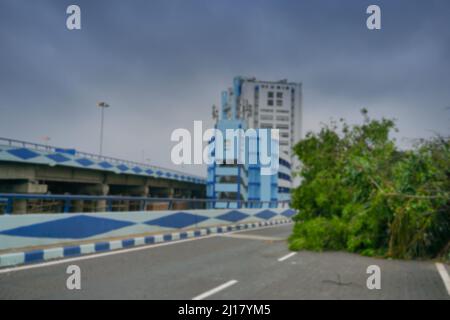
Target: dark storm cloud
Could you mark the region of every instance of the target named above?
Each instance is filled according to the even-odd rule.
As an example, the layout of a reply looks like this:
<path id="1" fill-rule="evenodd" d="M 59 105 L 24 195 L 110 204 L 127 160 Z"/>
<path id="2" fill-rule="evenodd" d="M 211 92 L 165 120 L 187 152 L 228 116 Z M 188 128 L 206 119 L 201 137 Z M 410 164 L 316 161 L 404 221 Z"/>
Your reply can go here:
<path id="1" fill-rule="evenodd" d="M 373 116 L 396 117 L 401 131 L 399 137 L 414 138 L 428 136 L 434 131 L 449 134 L 450 78 L 450 3 L 446 1 L 287 1 L 248 0 L 244 1 L 206 0 L 122 1 L 34 1 L 0 0 L 0 136 L 36 141 L 43 135 L 51 136 L 51 143 L 93 152 L 98 151 L 99 111 L 95 107 L 97 100 L 106 100 L 113 106 L 106 111 L 105 148 L 106 154 L 137 160 L 150 158 L 153 163 L 170 167 L 170 132 L 179 127 L 192 128 L 192 120 L 203 120 L 210 126 L 210 105 L 219 103 L 220 91 L 230 85 L 234 75 L 255 76 L 262 79 L 275 80 L 286 78 L 304 83 L 304 130 L 313 130 L 330 118 L 347 117 L 352 123 L 359 120 L 358 110 L 367 106 Z M 66 9 L 69 4 L 79 4 L 82 11 L 82 31 L 68 31 L 65 27 Z M 379 4 L 382 10 L 382 31 L 368 31 L 365 25 L 366 9 L 369 4 Z M 203 175 L 204 167 L 184 168 Z"/>

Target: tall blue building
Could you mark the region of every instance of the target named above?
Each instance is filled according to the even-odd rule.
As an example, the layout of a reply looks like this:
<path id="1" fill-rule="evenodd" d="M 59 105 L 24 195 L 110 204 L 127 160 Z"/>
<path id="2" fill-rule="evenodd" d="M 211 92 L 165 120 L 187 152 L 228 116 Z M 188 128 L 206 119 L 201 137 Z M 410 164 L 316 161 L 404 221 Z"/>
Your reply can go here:
<path id="1" fill-rule="evenodd" d="M 262 128 L 254 125 L 254 119 L 258 114 L 257 105 L 248 103 L 248 99 L 243 99 L 244 94 L 243 89 L 248 81 L 253 80 L 240 77 L 236 77 L 233 82 L 233 87 L 222 93 L 222 98 L 220 112 L 215 111 L 216 133 L 210 142 L 211 163 L 208 167 L 207 190 L 207 198 L 217 200 L 212 206 L 219 208 L 227 207 L 236 208 L 242 207 L 242 201 L 246 201 L 250 207 L 255 206 L 260 206 L 263 200 L 263 207 L 275 207 L 279 205 L 278 201 L 289 201 L 292 182 L 291 175 L 291 153 L 285 148 L 280 148 L 280 141 L 284 140 L 269 129 L 280 129 L 275 126 Z M 231 131 L 242 130 L 240 135 L 226 135 Z"/>

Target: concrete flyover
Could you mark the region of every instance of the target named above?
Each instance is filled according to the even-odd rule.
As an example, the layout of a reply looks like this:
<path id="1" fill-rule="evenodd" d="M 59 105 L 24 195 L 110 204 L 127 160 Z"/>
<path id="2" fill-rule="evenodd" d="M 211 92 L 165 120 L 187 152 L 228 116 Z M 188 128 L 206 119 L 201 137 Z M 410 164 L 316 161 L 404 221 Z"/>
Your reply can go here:
<path id="1" fill-rule="evenodd" d="M 43 264 L 32 265 L 6 270 L 0 270 L 0 299 L 227 299 L 234 300 L 263 299 L 449 299 L 449 295 L 434 263 L 427 261 L 399 261 L 370 258 L 341 252 L 314 253 L 310 252 L 289 253 L 285 240 L 292 230 L 292 224 L 248 231 L 219 234 L 173 242 L 168 244 L 158 244 L 103 254 L 93 255 Z M 381 270 L 381 290 L 369 290 L 365 284 L 369 275 L 365 272 L 370 265 L 378 265 Z M 67 270 L 68 265 L 76 265 L 80 268 L 81 290 L 70 290 L 65 286 L 68 278 Z"/>
<path id="2" fill-rule="evenodd" d="M 86 195 L 95 195 L 102 196 L 111 195 L 172 198 L 205 198 L 206 181 L 201 177 L 190 175 L 173 170 L 119 159 L 90 154 L 74 150 L 47 146 L 9 139 L 0 138 L 0 193 L 59 194 Z M 25 213 L 31 209 L 27 200 L 19 200 L 14 203 L 13 213 Z M 101 199 L 92 210 L 101 211 L 106 205 Z M 122 211 L 129 210 L 125 202 Z"/>

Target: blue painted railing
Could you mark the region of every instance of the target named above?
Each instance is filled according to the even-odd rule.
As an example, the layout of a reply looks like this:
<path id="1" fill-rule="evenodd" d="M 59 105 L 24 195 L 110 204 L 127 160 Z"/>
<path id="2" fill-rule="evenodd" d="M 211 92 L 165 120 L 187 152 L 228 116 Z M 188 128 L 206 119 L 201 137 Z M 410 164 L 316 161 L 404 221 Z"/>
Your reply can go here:
<path id="1" fill-rule="evenodd" d="M 198 199 L 176 198 L 156 198 L 144 197 L 122 196 L 100 196 L 78 195 L 62 195 L 40 194 L 4 194 L 0 193 L 0 213 L 9 214 L 13 212 L 14 204 L 17 201 L 27 201 L 27 206 L 34 205 L 39 208 L 40 203 L 41 209 L 36 212 L 36 210 L 26 213 L 42 213 L 61 212 L 68 213 L 73 212 L 75 208 L 79 209 L 79 205 L 75 206 L 74 201 L 83 201 L 81 212 L 86 212 L 99 211 L 99 207 L 95 203 L 99 201 L 104 201 L 104 206 L 102 206 L 100 211 L 104 211 L 108 212 L 115 211 L 140 211 L 163 210 L 179 210 L 200 209 L 223 208 L 280 208 L 288 208 L 291 201 L 279 201 L 275 200 L 271 201 L 247 200 Z M 54 210 L 45 209 L 46 206 L 53 206 Z M 127 210 L 120 210 L 124 205 L 126 202 Z M 154 206 L 159 204 L 159 208 Z"/>

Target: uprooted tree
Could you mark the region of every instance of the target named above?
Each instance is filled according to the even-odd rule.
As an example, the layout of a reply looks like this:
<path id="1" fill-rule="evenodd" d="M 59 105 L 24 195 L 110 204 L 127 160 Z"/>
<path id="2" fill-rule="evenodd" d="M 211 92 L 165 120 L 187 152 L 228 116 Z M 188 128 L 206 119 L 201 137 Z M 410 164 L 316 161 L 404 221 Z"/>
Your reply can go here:
<path id="1" fill-rule="evenodd" d="M 389 119 L 373 120 L 368 117 L 367 110 L 362 109 L 364 120 L 361 125 L 350 126 L 343 120 L 324 125 L 318 133 L 310 133 L 293 148 L 302 163 L 299 174 L 302 181 L 301 185 L 293 190 L 292 197 L 293 207 L 298 210 L 293 233 L 290 238 L 290 248 L 294 250 L 306 249 L 313 250 L 345 250 L 362 254 L 401 258 L 436 257 L 441 256 L 448 257 L 450 250 L 450 138 L 438 136 L 428 140 L 419 141 L 411 150 L 399 150 L 389 133 L 396 130 L 394 121 Z"/>

